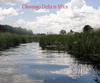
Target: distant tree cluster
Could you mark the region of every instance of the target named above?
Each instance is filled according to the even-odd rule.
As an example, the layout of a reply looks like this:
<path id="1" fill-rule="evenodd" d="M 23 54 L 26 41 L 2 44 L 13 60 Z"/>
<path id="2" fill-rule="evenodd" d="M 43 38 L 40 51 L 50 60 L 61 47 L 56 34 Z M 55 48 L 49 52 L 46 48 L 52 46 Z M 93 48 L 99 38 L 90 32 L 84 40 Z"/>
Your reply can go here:
<path id="1" fill-rule="evenodd" d="M 62 35 L 66 35 L 66 30 L 61 30 L 60 33 Z"/>
<path id="2" fill-rule="evenodd" d="M 89 25 L 85 25 L 83 28 L 83 31 L 84 33 L 89 32 L 87 33 L 92 32 L 93 32 L 93 28 Z M 67 35 L 66 30 L 61 30 L 59 33 L 59 34 L 64 35 L 66 35 L 66 33 Z M 74 33 L 77 33 L 72 30 L 71 29 L 69 33 L 71 34 Z"/>
<path id="3" fill-rule="evenodd" d="M 0 32 L 7 32 L 19 34 L 25 34 L 32 35 L 33 34 L 32 30 L 28 30 L 20 27 L 14 27 L 7 25 L 0 25 Z"/>
<path id="4" fill-rule="evenodd" d="M 93 30 L 93 28 L 89 25 L 85 25 L 83 28 L 83 32 L 92 32 Z"/>

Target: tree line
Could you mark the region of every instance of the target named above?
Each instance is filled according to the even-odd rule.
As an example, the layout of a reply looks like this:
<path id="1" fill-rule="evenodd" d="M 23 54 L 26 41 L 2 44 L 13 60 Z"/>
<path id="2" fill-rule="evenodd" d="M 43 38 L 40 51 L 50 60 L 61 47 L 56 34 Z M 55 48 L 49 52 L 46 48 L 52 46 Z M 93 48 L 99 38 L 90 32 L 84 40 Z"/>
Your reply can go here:
<path id="1" fill-rule="evenodd" d="M 24 35 L 28 34 L 26 35 L 32 35 L 33 34 L 32 30 L 28 30 L 20 27 L 14 27 L 7 25 L 0 25 L 0 32 L 7 32 L 19 34 L 26 34 Z"/>

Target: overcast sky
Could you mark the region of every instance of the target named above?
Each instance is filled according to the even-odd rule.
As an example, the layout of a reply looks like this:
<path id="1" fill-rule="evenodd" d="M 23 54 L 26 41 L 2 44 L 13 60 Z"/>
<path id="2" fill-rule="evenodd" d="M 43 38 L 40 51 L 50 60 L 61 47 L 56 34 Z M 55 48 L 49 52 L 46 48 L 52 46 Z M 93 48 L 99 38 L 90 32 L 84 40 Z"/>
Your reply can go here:
<path id="1" fill-rule="evenodd" d="M 61 29 L 65 29 L 68 33 L 71 29 L 74 31 L 81 31 L 84 25 L 88 24 L 96 28 L 99 28 L 100 26 L 100 0 L 0 0 L 0 24 L 6 24 L 14 26 L 17 26 L 29 29 L 32 29 L 34 33 L 58 33 Z M 41 6 L 42 4 L 47 5 L 63 5 L 68 8 L 54 9 L 40 9 L 36 10 L 31 8 L 23 8 L 21 7 L 25 4 L 26 4 L 34 6 Z"/>

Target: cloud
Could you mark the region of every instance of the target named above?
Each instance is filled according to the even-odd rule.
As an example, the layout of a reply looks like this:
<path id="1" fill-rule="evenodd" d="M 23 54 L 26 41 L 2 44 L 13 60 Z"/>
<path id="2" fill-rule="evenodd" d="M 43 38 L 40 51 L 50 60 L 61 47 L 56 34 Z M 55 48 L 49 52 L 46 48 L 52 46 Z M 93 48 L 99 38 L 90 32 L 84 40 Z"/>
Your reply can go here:
<path id="1" fill-rule="evenodd" d="M 14 16 L 18 15 L 18 13 L 15 9 L 11 7 L 12 8 L 0 8 L 0 21 L 4 20 L 6 17 L 10 16 Z"/>
<path id="2" fill-rule="evenodd" d="M 71 3 L 71 7 L 74 8 L 79 8 L 84 7 L 82 6 L 86 3 L 85 2 L 84 0 L 72 0 Z"/>
<path id="3" fill-rule="evenodd" d="M 51 14 L 38 17 L 37 17 L 36 21 L 27 21 L 20 19 L 22 20 L 19 20 L 14 24 L 17 25 L 32 29 L 33 31 L 38 33 L 45 32 L 49 32 L 58 33 L 61 29 L 65 29 L 68 33 L 72 28 L 72 30 L 77 31 L 82 31 L 82 29 L 84 26 L 84 25 L 88 24 L 92 26 L 98 28 L 96 27 L 100 26 L 100 8 L 98 9 L 96 9 L 91 6 L 86 5 L 86 2 L 83 0 L 73 0 L 69 3 L 68 3 L 64 5 L 68 5 L 68 9 L 63 9 L 59 10 L 56 14 Z"/>
<path id="4" fill-rule="evenodd" d="M 29 1 L 27 0 L 0 0 L 0 3 L 27 3 Z"/>
<path id="5" fill-rule="evenodd" d="M 40 9 L 38 10 L 34 10 L 34 12 L 39 13 L 48 13 L 50 11 L 47 9 Z"/>

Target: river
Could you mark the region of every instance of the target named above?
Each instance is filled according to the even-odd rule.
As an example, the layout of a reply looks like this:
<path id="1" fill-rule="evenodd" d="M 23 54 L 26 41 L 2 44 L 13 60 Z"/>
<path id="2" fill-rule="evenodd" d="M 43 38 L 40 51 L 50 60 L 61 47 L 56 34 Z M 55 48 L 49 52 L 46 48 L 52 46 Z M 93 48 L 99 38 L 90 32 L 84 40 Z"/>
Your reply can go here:
<path id="1" fill-rule="evenodd" d="M 83 64 L 75 59 L 76 58 L 71 57 L 71 55 L 67 54 L 68 53 L 53 51 L 47 50 L 43 50 L 40 48 L 38 43 L 29 43 L 25 44 L 20 44 L 22 45 L 15 47 L 17 48 L 11 48 L 4 51 L 0 51 L 0 83 L 100 83 L 100 71 L 93 68 L 93 66 L 87 64 Z"/>

